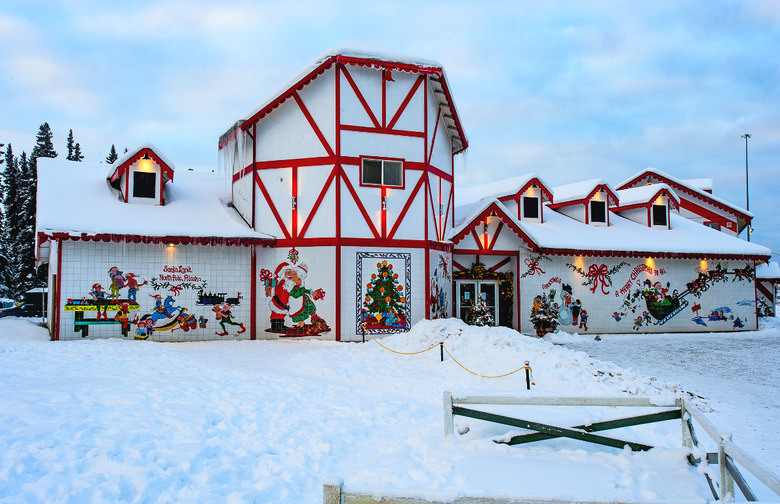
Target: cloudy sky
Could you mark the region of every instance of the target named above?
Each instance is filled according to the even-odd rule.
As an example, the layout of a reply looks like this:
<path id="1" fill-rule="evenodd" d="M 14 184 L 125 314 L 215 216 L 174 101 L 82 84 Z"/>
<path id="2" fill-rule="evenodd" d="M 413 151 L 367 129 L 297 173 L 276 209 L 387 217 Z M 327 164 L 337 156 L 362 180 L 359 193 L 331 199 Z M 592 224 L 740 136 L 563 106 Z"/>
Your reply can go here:
<path id="1" fill-rule="evenodd" d="M 180 168 L 217 168 L 217 138 L 233 123 L 324 51 L 360 39 L 405 54 L 442 63 L 471 146 L 458 164 L 457 184 L 467 186 L 534 171 L 554 185 L 598 177 L 617 185 L 645 167 L 654 167 L 681 178 L 713 178 L 715 194 L 745 207 L 745 143 L 741 135 L 749 132 L 750 209 L 755 215 L 753 240 L 780 252 L 780 213 L 772 202 L 778 197 L 780 166 L 780 2 L 772 0 L 718 1 L 443 1 L 306 1 L 174 0 L 107 2 L 96 0 L 3 0 L 0 10 L 0 142 L 11 143 L 15 153 L 31 150 L 39 125 L 48 121 L 54 130 L 55 146 L 63 157 L 69 128 L 89 162 L 103 162 L 113 143 L 121 150 L 147 141 L 155 145 Z"/>

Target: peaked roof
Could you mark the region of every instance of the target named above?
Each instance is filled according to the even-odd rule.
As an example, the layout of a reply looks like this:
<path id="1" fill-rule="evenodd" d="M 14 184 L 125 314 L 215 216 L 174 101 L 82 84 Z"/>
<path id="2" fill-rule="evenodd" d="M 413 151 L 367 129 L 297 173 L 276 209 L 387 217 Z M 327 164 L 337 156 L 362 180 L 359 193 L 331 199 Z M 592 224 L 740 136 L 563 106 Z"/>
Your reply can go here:
<path id="1" fill-rule="evenodd" d="M 618 190 L 643 185 L 648 180 L 656 180 L 668 184 L 678 195 L 683 194 L 690 196 L 709 203 L 718 208 L 734 215 L 741 217 L 748 223 L 752 220 L 753 214 L 745 209 L 713 195 L 701 189 L 695 185 L 696 180 L 688 181 L 676 178 L 660 170 L 653 168 L 646 168 L 640 172 L 617 186 Z"/>
<path id="2" fill-rule="evenodd" d="M 108 175 L 109 182 L 113 184 L 137 161 L 146 156 L 155 161 L 161 167 L 164 179 L 164 181 L 172 181 L 174 174 L 174 167 L 173 163 L 160 153 L 158 149 L 151 144 L 140 144 L 132 149 L 116 160 Z"/>
<path id="3" fill-rule="evenodd" d="M 73 162 L 60 159 L 42 158 L 38 160 L 38 203 L 36 225 L 38 233 L 79 238 L 87 238 L 102 235 L 132 237 L 166 237 L 233 239 L 273 242 L 273 236 L 251 230 L 234 209 L 228 206 L 230 193 L 223 179 L 216 174 L 186 171 L 181 173 L 176 183 L 164 186 L 166 205 L 162 206 L 141 204 L 129 205 L 120 200 L 118 191 L 110 186 L 105 177 L 106 164 Z"/>
<path id="4" fill-rule="evenodd" d="M 549 185 L 544 182 L 541 178 L 534 173 L 531 173 L 476 186 L 465 188 L 458 187 L 455 194 L 456 200 L 464 202 L 469 202 L 481 200 L 485 198 L 493 198 L 501 200 L 518 194 L 524 192 L 527 188 L 533 184 L 537 184 L 541 191 L 546 201 L 552 201 L 552 192 Z"/>
<path id="5" fill-rule="evenodd" d="M 580 203 L 584 203 L 591 199 L 597 191 L 604 190 L 611 201 L 612 205 L 618 205 L 618 197 L 610 185 L 603 179 L 597 178 L 584 181 L 553 187 L 553 195 L 554 199 L 551 208 L 555 208 Z"/>
<path id="6" fill-rule="evenodd" d="M 662 194 L 667 195 L 671 208 L 679 208 L 680 203 L 679 198 L 675 192 L 665 183 L 660 183 L 619 190 L 616 191 L 619 198 L 619 207 L 615 210 L 622 210 L 638 206 L 645 206 L 655 201 Z"/>
<path id="7" fill-rule="evenodd" d="M 236 136 L 239 129 L 246 130 L 290 98 L 296 91 L 309 84 L 336 63 L 373 67 L 396 71 L 410 72 L 429 75 L 433 90 L 440 99 L 439 105 L 448 112 L 441 115 L 448 130 L 457 132 L 453 137 L 453 153 L 463 152 L 469 145 L 452 98 L 444 70 L 441 64 L 430 60 L 400 55 L 376 45 L 359 41 L 355 41 L 327 51 L 314 60 L 289 81 L 227 130 L 220 138 L 219 145 L 220 149 Z"/>

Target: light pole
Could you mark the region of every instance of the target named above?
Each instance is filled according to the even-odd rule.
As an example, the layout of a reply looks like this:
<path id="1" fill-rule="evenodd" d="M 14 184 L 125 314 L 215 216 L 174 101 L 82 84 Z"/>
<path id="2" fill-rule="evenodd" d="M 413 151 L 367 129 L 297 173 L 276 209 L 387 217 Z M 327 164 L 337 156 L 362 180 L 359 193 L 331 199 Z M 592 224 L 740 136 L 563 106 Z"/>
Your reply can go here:
<path id="1" fill-rule="evenodd" d="M 746 209 L 749 213 L 749 196 L 748 173 L 748 139 L 751 138 L 751 134 L 747 133 L 740 136 L 745 140 L 745 162 L 746 184 Z M 747 232 L 747 241 L 750 242 L 751 225 L 748 223 Z"/>

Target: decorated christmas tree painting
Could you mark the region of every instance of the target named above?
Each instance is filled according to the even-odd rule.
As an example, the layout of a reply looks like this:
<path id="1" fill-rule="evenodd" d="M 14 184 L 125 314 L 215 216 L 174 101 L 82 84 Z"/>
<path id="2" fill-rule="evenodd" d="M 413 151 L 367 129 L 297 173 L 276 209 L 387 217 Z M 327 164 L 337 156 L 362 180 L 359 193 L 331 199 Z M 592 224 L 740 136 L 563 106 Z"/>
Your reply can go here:
<path id="1" fill-rule="evenodd" d="M 364 321 L 367 328 L 406 328 L 405 314 L 406 298 L 403 285 L 399 282 L 399 274 L 393 271 L 393 265 L 386 260 L 376 263 L 377 273 L 372 273 L 369 282 L 365 285 L 366 293 L 364 300 Z"/>

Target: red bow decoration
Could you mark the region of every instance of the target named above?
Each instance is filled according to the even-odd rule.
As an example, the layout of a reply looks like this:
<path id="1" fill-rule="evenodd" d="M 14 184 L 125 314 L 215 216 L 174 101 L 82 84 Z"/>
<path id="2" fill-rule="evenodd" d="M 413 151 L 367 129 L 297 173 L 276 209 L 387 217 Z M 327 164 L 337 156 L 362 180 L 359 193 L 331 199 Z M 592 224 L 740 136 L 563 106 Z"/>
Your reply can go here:
<path id="1" fill-rule="evenodd" d="M 589 267 L 587 276 L 591 278 L 593 282 L 593 286 L 591 288 L 591 292 L 595 293 L 595 291 L 599 285 L 599 281 L 601 281 L 601 290 L 604 295 L 609 294 L 610 293 L 604 289 L 612 284 L 608 278 L 607 279 L 608 269 L 605 263 L 598 266 L 594 264 Z"/>
<path id="2" fill-rule="evenodd" d="M 539 266 L 539 260 L 533 261 L 529 258 L 525 258 L 525 263 L 529 270 L 528 275 L 534 276 L 537 272 L 540 274 L 546 274 Z"/>
<path id="3" fill-rule="evenodd" d="M 272 279 L 273 276 L 270 270 L 262 268 L 259 276 L 260 280 L 265 281 Z"/>

